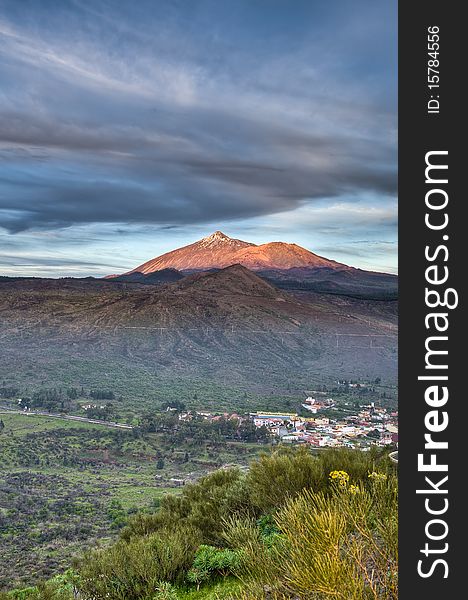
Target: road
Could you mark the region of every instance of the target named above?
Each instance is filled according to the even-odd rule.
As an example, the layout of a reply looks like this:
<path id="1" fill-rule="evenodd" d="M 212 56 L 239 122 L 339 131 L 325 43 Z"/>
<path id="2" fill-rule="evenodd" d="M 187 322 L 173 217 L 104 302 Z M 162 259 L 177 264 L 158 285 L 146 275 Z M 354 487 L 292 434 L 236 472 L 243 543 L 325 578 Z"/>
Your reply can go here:
<path id="1" fill-rule="evenodd" d="M 25 416 L 43 416 L 53 418 L 83 422 L 100 425 L 112 428 L 132 430 L 133 426 L 126 424 L 88 418 L 79 416 L 51 413 L 36 411 L 21 411 L 8 408 L 4 406 L 0 406 L 0 414 L 17 414 Z"/>

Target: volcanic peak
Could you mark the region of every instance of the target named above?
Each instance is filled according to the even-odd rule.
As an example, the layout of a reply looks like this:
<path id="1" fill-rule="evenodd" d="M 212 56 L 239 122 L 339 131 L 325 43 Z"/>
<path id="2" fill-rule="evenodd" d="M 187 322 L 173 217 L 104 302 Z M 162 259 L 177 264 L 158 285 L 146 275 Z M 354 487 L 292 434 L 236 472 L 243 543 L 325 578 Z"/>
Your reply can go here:
<path id="1" fill-rule="evenodd" d="M 212 234 L 198 241 L 156 257 L 138 266 L 128 273 L 139 272 L 147 275 L 159 270 L 171 268 L 186 273 L 222 268 L 236 264 L 240 264 L 249 269 L 256 271 L 286 270 L 293 269 L 318 269 L 325 268 L 335 270 L 351 269 L 346 266 L 317 255 L 295 244 L 280 242 L 271 242 L 259 245 L 230 237 L 218 230 Z"/>
<path id="2" fill-rule="evenodd" d="M 228 246 L 233 248 L 238 247 L 255 246 L 255 244 L 247 242 L 232 238 L 218 230 L 212 234 L 208 236 L 201 239 L 198 243 L 199 246 L 206 248 L 210 248 L 218 246 Z"/>

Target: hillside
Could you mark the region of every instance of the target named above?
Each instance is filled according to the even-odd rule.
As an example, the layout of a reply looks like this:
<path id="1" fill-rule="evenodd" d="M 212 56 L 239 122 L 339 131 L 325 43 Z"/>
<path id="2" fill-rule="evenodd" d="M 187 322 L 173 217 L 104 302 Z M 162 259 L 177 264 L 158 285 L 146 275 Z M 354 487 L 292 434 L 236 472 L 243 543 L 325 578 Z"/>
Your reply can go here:
<path id="1" fill-rule="evenodd" d="M 223 468 L 181 488 L 180 493 L 164 495 L 156 507 L 129 517 L 114 505 L 112 510 L 126 525 L 113 543 L 99 546 L 78 556 L 73 568 L 34 589 L 16 591 L 4 599 L 23 598 L 27 600 L 71 600 L 77 597 L 87 600 L 241 599 L 261 600 L 269 597 L 268 590 L 274 590 L 274 598 L 285 600 L 296 598 L 368 598 L 395 600 L 398 596 L 398 501 L 395 469 L 383 451 L 367 452 L 327 450 L 314 457 L 305 447 L 294 449 L 280 448 L 251 462 L 248 469 Z"/>
<path id="2" fill-rule="evenodd" d="M 153 286 L 97 280 L 61 280 L 21 279 L 0 281 L 0 339 L 4 352 L 0 375 L 9 376 L 13 373 L 37 382 L 46 379 L 106 386 L 111 382 L 116 389 L 146 397 L 161 393 L 178 394 L 176 381 L 197 380 L 201 386 L 213 385 L 219 402 L 227 403 L 233 389 L 257 390 L 261 394 L 277 393 L 293 380 L 300 386 L 309 387 L 311 381 L 323 379 L 381 377 L 393 382 L 396 375 L 396 303 L 366 301 L 305 291 L 290 293 L 279 289 L 242 266 L 235 265 L 216 272 L 192 274 L 174 283 Z M 34 375 L 28 365 L 34 365 Z"/>

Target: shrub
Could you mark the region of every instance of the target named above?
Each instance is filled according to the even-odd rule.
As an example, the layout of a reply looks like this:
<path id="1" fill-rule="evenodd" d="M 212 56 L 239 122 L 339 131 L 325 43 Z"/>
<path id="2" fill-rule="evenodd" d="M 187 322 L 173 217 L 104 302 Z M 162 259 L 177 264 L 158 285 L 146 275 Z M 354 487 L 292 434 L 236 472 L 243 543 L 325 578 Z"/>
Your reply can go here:
<path id="1" fill-rule="evenodd" d="M 244 561 L 239 574 L 245 584 L 243 594 L 239 596 L 244 599 L 265 598 L 266 587 L 271 598 L 279 599 L 298 598 L 353 600 L 397 600 L 397 499 L 396 478 L 379 472 L 364 482 L 352 483 L 351 478 L 339 477 L 344 484 L 337 483 L 335 477 L 327 490 L 316 492 L 306 489 L 294 498 L 290 498 L 274 517 L 279 533 L 270 538 L 268 544 L 262 536 L 260 541 L 250 538 L 243 548 Z M 339 473 L 348 475 L 342 468 Z"/>
<path id="2" fill-rule="evenodd" d="M 174 582 L 182 580 L 193 561 L 198 541 L 192 529 L 186 528 L 171 531 L 163 530 L 143 537 L 133 538 L 128 542 L 122 540 L 106 549 L 98 550 L 85 555 L 79 566 L 80 580 L 78 587 L 84 598 L 90 597 L 94 600 L 138 600 L 142 598 L 151 597 L 159 590 L 161 581 Z"/>
<path id="3" fill-rule="evenodd" d="M 58 575 L 47 581 L 40 581 L 36 586 L 13 590 L 5 593 L 0 592 L 0 600 L 74 600 L 75 596 L 74 592 L 77 575 L 73 570 L 70 569 L 61 575 Z"/>
<path id="4" fill-rule="evenodd" d="M 129 518 L 127 525 L 123 528 L 120 535 L 121 539 L 128 541 L 133 537 L 141 537 L 157 531 L 164 528 L 166 521 L 160 513 L 151 513 L 139 512 Z"/>
<path id="5" fill-rule="evenodd" d="M 250 491 L 251 501 L 262 513 L 271 513 L 285 503 L 288 499 L 297 495 L 305 489 L 319 489 L 323 484 L 323 468 L 319 459 L 313 456 L 307 448 L 301 448 L 297 450 L 279 450 L 270 455 L 265 455 L 251 464 L 247 479 Z"/>
<path id="6" fill-rule="evenodd" d="M 284 571 L 285 587 L 300 595 L 317 594 L 319 598 L 342 598 L 348 600 L 360 600 L 364 598 L 397 600 L 397 516 L 396 481 L 393 477 L 388 480 L 381 481 L 369 490 L 361 483 L 350 491 L 347 485 L 334 488 L 332 496 L 306 491 L 294 500 L 288 502 L 276 519 L 286 543 L 282 547 L 281 557 Z"/>
<path id="7" fill-rule="evenodd" d="M 170 583 L 162 581 L 158 583 L 156 589 L 156 593 L 151 600 L 178 600 L 178 595 L 176 590 Z"/>
<path id="8" fill-rule="evenodd" d="M 241 562 L 241 558 L 240 553 L 229 549 L 222 549 L 206 545 L 201 545 L 197 551 L 191 570 L 187 573 L 187 580 L 198 585 L 202 582 L 220 576 L 225 577 L 233 573 L 238 569 Z"/>
<path id="9" fill-rule="evenodd" d="M 254 510 L 251 504 L 245 477 L 238 469 L 228 469 L 217 471 L 200 479 L 197 483 L 185 486 L 181 494 L 177 495 L 168 495 L 162 498 L 158 512 L 152 515 L 136 515 L 122 531 L 122 539 L 129 540 L 134 536 L 145 535 L 163 529 L 172 529 L 176 523 L 178 527 L 186 527 L 198 530 L 203 543 L 212 544 L 223 544 L 222 527 L 223 519 L 231 515 L 247 515 Z"/>
<path id="10" fill-rule="evenodd" d="M 261 530 L 254 519 L 232 516 L 227 518 L 223 522 L 223 531 L 222 533 L 225 544 L 230 548 L 242 548 L 250 544 L 256 545 L 260 543 L 261 539 Z"/>
<path id="11" fill-rule="evenodd" d="M 382 453 L 382 449 L 372 448 L 369 452 L 363 452 L 359 450 L 351 449 L 330 449 L 322 453 L 320 456 L 324 475 L 328 476 L 331 471 L 345 471 L 353 481 L 367 481 L 368 473 L 377 470 L 387 473 L 394 472 L 394 468 L 389 460 Z"/>

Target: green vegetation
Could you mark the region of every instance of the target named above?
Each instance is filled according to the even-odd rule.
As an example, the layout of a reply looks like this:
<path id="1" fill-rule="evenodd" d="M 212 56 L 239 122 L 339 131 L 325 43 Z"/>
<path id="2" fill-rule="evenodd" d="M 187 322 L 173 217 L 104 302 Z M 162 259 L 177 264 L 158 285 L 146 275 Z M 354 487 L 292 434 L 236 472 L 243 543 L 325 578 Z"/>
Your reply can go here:
<path id="1" fill-rule="evenodd" d="M 247 471 L 235 467 L 218 470 L 180 489 L 178 494 L 166 494 L 161 497 L 157 511 L 138 511 L 121 530 L 118 540 L 86 552 L 74 561 L 73 569 L 61 576 L 26 590 L 16 590 L 3 595 L 10 600 L 71 600 L 76 596 L 84 600 L 141 600 L 199 598 L 253 600 L 267 597 L 278 600 L 297 598 L 355 600 L 397 600 L 397 481 L 393 465 L 381 451 L 329 450 L 315 457 L 304 447 L 297 449 L 280 448 L 255 460 Z M 121 506 L 113 505 L 114 514 L 121 518 Z"/>
<path id="2" fill-rule="evenodd" d="M 273 375 L 270 379 L 259 377 L 257 383 L 241 386 L 229 383 L 229 377 L 225 377 L 221 383 L 207 377 L 201 378 L 163 377 L 145 370 L 140 371 L 140 380 L 135 380 L 135 373 L 128 372 L 126 367 L 112 363 L 97 364 L 98 368 L 107 369 L 113 382 L 112 388 L 95 387 L 97 381 L 89 373 L 85 376 L 82 370 L 74 371 L 82 363 L 72 363 L 67 374 L 55 370 L 51 378 L 38 380 L 34 377 L 25 376 L 19 380 L 5 376 L 0 392 L 0 405 L 16 408 L 27 406 L 36 411 L 71 414 L 106 420 L 130 423 L 134 420 L 169 406 L 182 410 L 200 410 L 218 412 L 235 410 L 239 413 L 261 410 L 268 411 L 294 411 L 307 416 L 311 414 L 300 406 L 310 388 L 316 389 L 335 399 L 335 408 L 321 412 L 323 416 L 338 418 L 345 416 L 358 405 L 374 402 L 389 409 L 397 409 L 397 390 L 395 385 L 383 384 L 378 378 L 367 381 L 365 385 L 351 388 L 332 379 L 326 384 L 314 384 L 314 379 L 301 380 L 301 374 L 296 375 L 286 382 L 279 382 Z M 83 367 L 89 366 L 85 360 Z"/>
<path id="3" fill-rule="evenodd" d="M 176 416 L 166 413 L 160 415 L 164 426 L 159 431 L 147 432 L 144 427 L 133 430 L 118 430 L 92 424 L 56 419 L 51 417 L 5 413 L 0 416 L 4 427 L 0 429 L 0 453 L 2 464 L 0 475 L 0 588 L 31 584 L 41 578 L 47 578 L 65 569 L 76 554 L 95 546 L 98 540 L 107 543 L 118 536 L 120 530 L 137 510 L 154 512 L 165 494 L 180 491 L 180 485 L 186 481 L 194 481 L 203 475 L 226 464 L 245 464 L 260 451 L 260 444 L 247 444 L 238 439 L 227 439 L 207 422 L 183 424 L 178 432 L 167 427 L 169 422 L 175 427 Z"/>
<path id="4" fill-rule="evenodd" d="M 141 396 L 133 397 L 121 378 L 107 382 L 92 379 L 92 371 L 85 377 L 75 377 L 73 365 L 60 386 L 54 373 L 38 381 L 35 374 L 20 382 L 6 374 L 0 390 L 0 405 L 18 409 L 17 398 L 34 402 L 33 410 L 66 413 L 133 424 L 134 430 L 120 430 L 93 424 L 3 411 L 0 417 L 0 454 L 2 465 L 0 476 L 0 589 L 20 588 L 41 581 L 49 581 L 44 589 L 57 586 L 50 578 L 68 568 L 75 557 L 84 555 L 99 544 L 103 551 L 119 538 L 127 544 L 129 531 L 157 534 L 153 524 L 168 514 L 196 532 L 202 527 L 209 533 L 196 539 L 196 545 L 221 560 L 240 547 L 226 545 L 224 519 L 234 513 L 249 523 L 252 518 L 264 539 L 266 530 L 276 531 L 277 525 L 272 519 L 292 494 L 299 494 L 305 489 L 321 490 L 328 487 L 328 474 L 335 466 L 326 462 L 329 453 L 324 453 L 320 463 L 310 454 L 290 468 L 291 455 L 282 453 L 272 464 L 265 458 L 253 463 L 246 492 L 244 470 L 234 477 L 230 469 L 221 471 L 223 484 L 209 491 L 219 511 L 211 513 L 199 488 L 188 485 L 220 467 L 245 466 L 274 441 L 248 422 L 241 423 L 222 417 L 213 422 L 194 416 L 192 420 L 178 421 L 178 411 L 205 410 L 236 407 L 237 413 L 246 410 L 282 410 L 299 411 L 305 392 L 300 381 L 288 382 L 281 392 L 273 391 L 262 381 L 255 387 L 223 386 L 199 379 L 150 379 L 155 385 L 149 394 L 148 381 L 142 383 Z M 195 562 L 169 585 L 176 586 L 178 597 L 196 598 L 238 593 L 242 578 L 238 567 L 229 577 L 222 567 L 201 568 Z M 389 407 L 395 406 L 396 388 L 372 380 L 369 385 L 353 388 L 332 382 L 315 388 L 333 396 L 336 406 L 328 414 L 333 418 L 353 412 L 358 404 L 375 401 Z M 349 472 L 353 482 L 365 478 L 368 465 L 362 470 L 355 454 L 348 460 L 343 454 L 339 467 Z M 231 495 L 223 501 L 230 510 L 218 507 L 225 488 Z"/>

